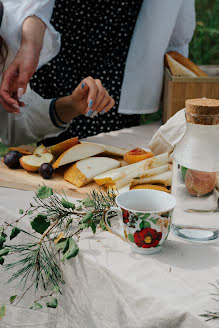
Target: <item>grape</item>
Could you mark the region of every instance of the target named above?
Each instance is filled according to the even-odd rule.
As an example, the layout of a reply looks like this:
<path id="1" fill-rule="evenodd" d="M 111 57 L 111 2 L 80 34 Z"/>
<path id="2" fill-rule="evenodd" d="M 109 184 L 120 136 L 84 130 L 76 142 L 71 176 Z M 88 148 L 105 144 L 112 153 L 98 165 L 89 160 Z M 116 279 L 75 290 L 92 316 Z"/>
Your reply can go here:
<path id="1" fill-rule="evenodd" d="M 45 163 L 41 165 L 39 171 L 40 175 L 45 179 L 50 179 L 52 177 L 53 173 L 53 169 L 52 165 L 48 163 Z"/>
<path id="2" fill-rule="evenodd" d="M 4 163 L 10 168 L 14 169 L 18 168 L 20 164 L 19 161 L 19 160 L 22 156 L 22 154 L 20 152 L 16 151 L 9 151 L 4 157 Z"/>

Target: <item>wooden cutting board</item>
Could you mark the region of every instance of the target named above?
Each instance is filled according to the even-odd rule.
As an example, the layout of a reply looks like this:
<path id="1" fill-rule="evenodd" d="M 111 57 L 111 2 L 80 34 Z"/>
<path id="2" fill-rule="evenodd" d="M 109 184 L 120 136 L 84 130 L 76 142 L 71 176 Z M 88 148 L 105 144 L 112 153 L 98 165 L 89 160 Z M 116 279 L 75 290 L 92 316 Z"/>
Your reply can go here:
<path id="1" fill-rule="evenodd" d="M 69 196 L 76 198 L 83 198 L 87 196 L 85 195 L 95 189 L 96 190 L 100 190 L 100 187 L 95 183 L 90 183 L 86 186 L 79 188 L 68 182 L 63 179 L 63 169 L 61 168 L 55 171 L 53 178 L 46 180 L 41 177 L 38 173 L 34 173 L 28 172 L 23 169 L 9 169 L 3 162 L 0 157 L 0 186 L 5 187 L 22 190 L 26 190 L 35 191 L 39 185 L 43 185 L 43 184 L 52 188 L 56 191 L 60 193 L 64 193 Z"/>

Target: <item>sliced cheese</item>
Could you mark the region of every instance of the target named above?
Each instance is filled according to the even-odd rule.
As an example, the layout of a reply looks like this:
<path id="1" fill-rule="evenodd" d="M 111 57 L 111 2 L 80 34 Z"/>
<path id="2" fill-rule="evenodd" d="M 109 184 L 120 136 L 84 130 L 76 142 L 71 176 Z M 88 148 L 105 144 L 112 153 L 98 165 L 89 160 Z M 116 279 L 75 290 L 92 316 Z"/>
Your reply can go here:
<path id="1" fill-rule="evenodd" d="M 82 142 L 83 144 L 98 145 L 104 148 L 104 153 L 116 156 L 120 156 L 123 157 L 128 150 L 126 149 L 116 147 L 103 144 L 94 143 L 88 142 Z"/>
<path id="2" fill-rule="evenodd" d="M 63 165 L 75 162 L 88 157 L 97 155 L 104 152 L 104 148 L 101 146 L 97 144 L 79 144 L 70 148 L 61 154 L 58 158 L 53 165 L 53 168 L 57 168 Z"/>
<path id="3" fill-rule="evenodd" d="M 125 185 L 129 183 L 133 184 L 134 183 L 137 181 L 142 180 L 142 178 L 146 178 L 160 174 L 164 172 L 168 171 L 168 164 L 166 164 L 164 165 L 150 169 L 146 169 L 142 168 L 137 171 L 139 172 L 132 172 L 126 177 L 117 181 L 115 184 L 116 188 L 120 188 Z"/>
<path id="4" fill-rule="evenodd" d="M 64 179 L 79 187 L 86 185 L 88 183 L 93 180 L 94 176 L 115 168 L 117 168 L 120 166 L 120 162 L 114 159 L 109 158 L 105 157 L 90 157 L 92 158 L 87 158 L 79 161 L 76 163 L 72 165 L 65 171 L 64 175 Z"/>
<path id="5" fill-rule="evenodd" d="M 136 180 L 132 183 L 132 186 L 135 186 L 139 184 L 146 184 L 150 183 L 151 184 L 155 184 L 157 183 L 162 184 L 166 186 L 171 186 L 172 182 L 172 171 L 169 171 L 169 170 L 159 174 L 148 177 L 143 178 Z"/>
<path id="6" fill-rule="evenodd" d="M 170 56 L 171 55 L 166 54 L 166 58 L 171 72 L 173 76 L 184 76 L 193 77 L 197 77 L 197 75 L 187 68 L 178 62 Z"/>
<path id="7" fill-rule="evenodd" d="M 94 178 L 95 182 L 100 185 L 107 184 L 107 183 L 112 184 L 131 175 L 133 177 L 139 176 L 141 178 L 142 174 L 138 175 L 143 171 L 144 172 L 147 170 L 158 167 L 159 166 L 166 165 L 168 162 L 168 153 L 164 153 L 164 154 L 159 155 L 133 164 L 116 169 L 110 171 L 103 174 L 99 175 Z M 124 184 L 128 184 L 130 182 L 128 182 Z"/>

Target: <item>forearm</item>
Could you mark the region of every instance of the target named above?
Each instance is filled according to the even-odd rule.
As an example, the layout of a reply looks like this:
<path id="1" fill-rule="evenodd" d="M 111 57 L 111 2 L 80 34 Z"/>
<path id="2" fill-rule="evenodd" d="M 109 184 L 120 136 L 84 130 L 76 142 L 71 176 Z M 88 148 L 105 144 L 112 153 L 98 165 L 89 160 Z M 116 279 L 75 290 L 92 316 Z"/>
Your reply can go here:
<path id="1" fill-rule="evenodd" d="M 63 122 L 65 123 L 69 123 L 69 122 L 80 114 L 77 110 L 77 106 L 73 104 L 72 97 L 70 96 L 65 96 L 67 97 L 63 97 L 56 100 L 55 105 L 55 112 L 58 118 L 59 119 Z"/>
<path id="2" fill-rule="evenodd" d="M 40 56 L 40 52 L 42 48 L 44 37 L 45 32 L 46 30 L 46 26 L 44 22 L 42 20 L 35 16 L 29 16 L 24 22 L 22 26 L 22 32 L 21 49 L 23 48 L 31 50 L 31 52 L 35 54 L 36 58 Z"/>

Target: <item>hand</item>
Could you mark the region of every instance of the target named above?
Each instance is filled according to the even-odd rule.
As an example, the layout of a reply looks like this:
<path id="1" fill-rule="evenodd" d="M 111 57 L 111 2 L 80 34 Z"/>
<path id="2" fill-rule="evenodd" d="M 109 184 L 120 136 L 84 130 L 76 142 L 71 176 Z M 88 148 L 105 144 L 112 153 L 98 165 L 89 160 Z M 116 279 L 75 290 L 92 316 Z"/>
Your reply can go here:
<path id="1" fill-rule="evenodd" d="M 2 84 L 0 88 L 0 101 L 3 106 L 7 112 L 12 113 L 18 113 L 20 112 L 19 108 L 25 105 L 19 100 L 25 92 L 27 87 L 28 82 L 33 75 L 38 65 L 40 54 L 42 48 L 43 42 L 46 26 L 42 20 L 35 16 L 29 16 L 24 20 L 22 27 L 22 37 L 21 46 L 13 62 L 8 68 L 3 75 Z"/>
<path id="2" fill-rule="evenodd" d="M 39 58 L 32 47 L 27 46 L 21 48 L 18 52 L 13 62 L 4 73 L 3 76 L 2 83 L 0 89 L 0 101 L 5 110 L 10 113 L 20 113 L 19 107 L 23 107 L 24 103 L 19 100 L 26 91 L 27 85 L 29 81 L 33 75 L 36 69 L 38 64 Z"/>
<path id="3" fill-rule="evenodd" d="M 71 96 L 61 98 L 56 101 L 56 111 L 58 116 L 62 121 L 67 123 L 77 116 L 82 115 L 86 115 L 88 118 L 98 113 L 103 114 L 109 111 L 115 104 L 114 100 L 103 86 L 100 80 L 89 77 L 83 80 L 74 91 Z"/>

